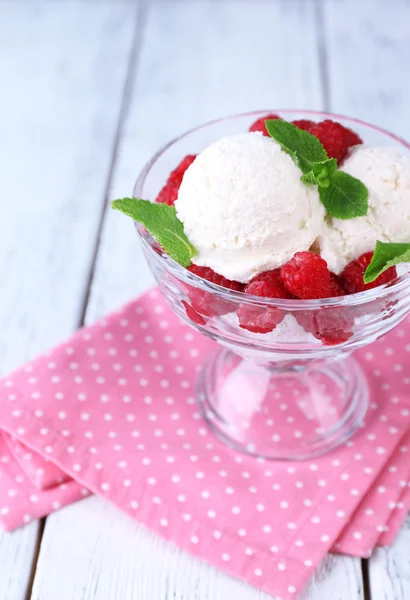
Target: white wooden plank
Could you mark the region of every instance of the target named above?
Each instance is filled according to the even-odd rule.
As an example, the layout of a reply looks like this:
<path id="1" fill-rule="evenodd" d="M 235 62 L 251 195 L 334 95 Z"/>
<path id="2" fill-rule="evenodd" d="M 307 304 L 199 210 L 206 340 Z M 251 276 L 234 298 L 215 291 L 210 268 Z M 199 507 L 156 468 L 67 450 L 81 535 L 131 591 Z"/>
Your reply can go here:
<path id="1" fill-rule="evenodd" d="M 60 340 L 74 329 L 78 321 L 99 222 L 99 217 L 110 162 L 134 28 L 136 4 L 119 0 L 114 6 L 110 3 L 73 0 L 69 2 L 2 2 L 0 12 L 0 79 L 2 83 L 0 101 L 0 201 L 2 217 L 0 221 L 0 271 L 2 291 L 0 295 L 0 372 L 4 373 Z M 0 599 L 25 600 L 34 559 L 39 527 L 38 522 L 12 534 L 0 534 Z"/>
<path id="2" fill-rule="evenodd" d="M 47 520 L 36 577 L 33 588 L 32 600 L 87 600 L 111 600 L 116 597 L 125 600 L 181 600 L 193 598 L 197 600 L 267 600 L 271 597 L 186 554 L 173 545 L 162 542 L 160 538 L 133 522 L 101 499 L 91 498 L 81 503 L 81 512 L 77 504 L 66 508 Z M 347 558 L 329 556 L 318 571 L 308 590 L 302 595 L 301 600 L 362 600 L 360 563 Z"/>
<path id="3" fill-rule="evenodd" d="M 266 107 L 289 106 L 321 108 L 322 98 L 317 55 L 317 44 L 313 2 L 283 0 L 274 2 L 229 0 L 222 1 L 200 0 L 193 2 L 168 0 L 154 3 L 148 16 L 141 59 L 135 76 L 134 93 L 119 150 L 119 157 L 110 197 L 129 194 L 139 170 L 154 151 L 171 137 L 198 123 L 223 114 Z M 42 544 L 32 600 L 71 600 L 80 596 L 85 600 L 120 597 L 126 600 L 150 600 L 194 598 L 198 600 L 238 600 L 267 599 L 266 595 L 197 560 L 155 536 L 97 499 L 89 499 L 48 518 Z M 89 322 L 146 288 L 153 280 L 142 258 L 132 224 L 108 211 L 104 227 L 87 316 Z M 328 557 L 304 596 L 304 600 L 361 600 L 363 596 L 360 561 L 342 557 Z"/>
<path id="4" fill-rule="evenodd" d="M 410 596 L 410 517 L 408 517 L 404 526 L 400 532 L 395 542 L 391 548 L 378 548 L 369 561 L 369 576 L 372 600 L 407 600 Z"/>
<path id="5" fill-rule="evenodd" d="M 409 101 L 410 93 L 410 79 L 406 76 L 410 51 L 409 25 L 410 21 L 410 3 L 406 0 L 392 0 L 388 2 L 384 0 L 322 0 L 328 52 L 328 77 L 330 85 L 330 101 L 332 110 L 364 119 L 389 129 L 405 138 L 410 139 Z"/>
<path id="6" fill-rule="evenodd" d="M 39 522 L 29 525 L 19 530 L 12 533 L 0 533 L 0 598 L 7 600 L 25 600 L 30 583 L 35 559 L 37 539 L 39 530 Z"/>
<path id="7" fill-rule="evenodd" d="M 2 212 L 0 223 L 0 271 L 2 290 L 0 297 L 0 353 L 1 371 L 5 372 L 66 336 L 76 326 L 86 287 L 86 280 L 93 252 L 111 157 L 134 28 L 137 4 L 121 0 L 115 3 L 73 0 L 69 2 L 7 2 L 1 4 L 0 39 L 1 120 L 0 125 L 0 193 Z"/>

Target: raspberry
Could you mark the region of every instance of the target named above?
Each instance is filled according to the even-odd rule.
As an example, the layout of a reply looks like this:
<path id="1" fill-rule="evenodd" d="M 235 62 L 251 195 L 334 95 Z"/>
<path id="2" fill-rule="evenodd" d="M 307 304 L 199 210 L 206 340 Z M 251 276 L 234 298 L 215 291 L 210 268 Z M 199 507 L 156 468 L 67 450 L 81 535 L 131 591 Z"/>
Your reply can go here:
<path id="1" fill-rule="evenodd" d="M 182 303 L 185 309 L 187 315 L 190 320 L 200 325 L 205 325 L 206 321 L 201 315 L 197 313 L 193 307 L 184 300 L 182 300 Z"/>
<path id="2" fill-rule="evenodd" d="M 331 272 L 330 275 L 330 290 L 334 293 L 329 297 L 336 297 L 346 295 L 347 293 L 340 278 L 335 274 Z"/>
<path id="3" fill-rule="evenodd" d="M 170 174 L 164 187 L 160 191 L 155 201 L 159 203 L 164 203 L 172 206 L 177 198 L 179 189 L 184 175 L 189 166 L 192 164 L 196 157 L 196 155 L 187 155 Z"/>
<path id="4" fill-rule="evenodd" d="M 234 304 L 228 300 L 223 299 L 217 296 L 216 292 L 206 291 L 189 285 L 188 290 L 188 295 L 190 299 L 191 305 L 183 301 L 188 317 L 195 322 L 200 324 L 204 324 L 203 316 L 207 317 L 220 316 L 236 309 Z M 193 264 L 187 269 L 192 273 L 210 282 L 231 290 L 238 291 L 243 291 L 244 284 L 234 281 L 229 280 L 213 271 L 211 268 L 199 266 Z"/>
<path id="5" fill-rule="evenodd" d="M 331 120 L 326 120 L 316 123 L 312 121 L 303 119 L 293 121 L 293 124 L 302 129 L 307 131 L 318 138 L 325 148 L 329 157 L 334 158 L 340 163 L 346 156 L 349 148 L 354 145 L 361 144 L 362 140 L 355 132 L 350 129 L 345 127 L 339 123 Z"/>
<path id="6" fill-rule="evenodd" d="M 334 158 L 340 163 L 346 156 L 350 146 L 362 143 L 360 137 L 351 130 L 345 127 L 339 123 L 331 120 L 325 120 L 315 124 L 310 128 L 309 132 L 320 140 L 327 152 L 329 158 Z"/>
<path id="7" fill-rule="evenodd" d="M 281 119 L 278 115 L 274 114 L 267 114 L 267 115 L 257 120 L 250 126 L 249 131 L 250 132 L 262 132 L 264 136 L 269 136 L 268 132 L 267 132 L 265 124 L 265 120 L 269 119 L 272 120 Z"/>
<path id="8" fill-rule="evenodd" d="M 342 343 L 348 340 L 353 334 L 354 319 L 352 315 L 346 307 L 330 307 L 316 310 L 296 312 L 294 315 L 297 321 L 307 333 L 311 333 L 316 338 L 322 341 L 324 345 L 334 345 Z"/>
<path id="9" fill-rule="evenodd" d="M 237 313 L 240 327 L 249 331 L 256 333 L 266 333 L 270 332 L 283 320 L 284 316 L 283 311 L 275 307 L 261 306 L 253 306 L 245 303 L 240 305 Z M 280 269 L 276 269 L 259 274 L 253 278 L 247 285 L 244 290 L 245 293 L 268 298 L 280 298 L 284 299 L 293 297 L 285 288 L 280 278 Z"/>
<path id="10" fill-rule="evenodd" d="M 340 294 L 341 289 L 334 275 L 329 271 L 326 261 L 318 255 L 307 251 L 296 253 L 292 259 L 281 268 L 280 273 L 283 283 L 286 288 L 292 295 L 302 299 L 315 299 L 333 297 Z"/>
<path id="11" fill-rule="evenodd" d="M 311 120 L 303 119 L 299 119 L 301 120 L 295 120 L 291 122 L 300 129 L 310 132 L 311 128 L 315 125 L 315 122 Z"/>
<path id="12" fill-rule="evenodd" d="M 341 278 L 344 286 L 349 294 L 365 291 L 389 282 L 397 277 L 396 267 L 391 267 L 383 273 L 373 282 L 365 284 L 363 278 L 365 272 L 373 257 L 373 252 L 368 252 L 363 254 L 357 259 L 350 262 L 344 269 L 341 274 Z"/>

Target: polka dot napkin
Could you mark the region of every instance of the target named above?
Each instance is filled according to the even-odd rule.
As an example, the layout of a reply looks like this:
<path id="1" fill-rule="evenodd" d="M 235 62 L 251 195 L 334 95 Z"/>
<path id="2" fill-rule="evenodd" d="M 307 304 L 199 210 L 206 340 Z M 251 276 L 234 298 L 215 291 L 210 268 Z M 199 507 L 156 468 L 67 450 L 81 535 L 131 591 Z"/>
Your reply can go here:
<path id="1" fill-rule="evenodd" d="M 188 328 L 167 307 L 156 288 L 96 324 L 75 334 L 71 339 L 0 381 L 0 523 L 9 530 L 49 513 L 92 492 L 108 499 L 135 519 L 187 551 L 231 574 L 285 600 L 297 597 L 326 552 L 332 549 L 365 557 L 392 530 L 397 531 L 409 502 L 408 484 L 410 469 L 408 464 L 410 379 L 404 370 L 410 356 L 409 321 L 377 343 L 356 353 L 368 375 L 371 389 L 371 404 L 364 427 L 352 440 L 325 457 L 298 463 L 271 462 L 239 454 L 214 438 L 201 419 L 193 396 L 196 369 L 216 345 Z M 283 398 L 284 407 L 292 400 Z"/>

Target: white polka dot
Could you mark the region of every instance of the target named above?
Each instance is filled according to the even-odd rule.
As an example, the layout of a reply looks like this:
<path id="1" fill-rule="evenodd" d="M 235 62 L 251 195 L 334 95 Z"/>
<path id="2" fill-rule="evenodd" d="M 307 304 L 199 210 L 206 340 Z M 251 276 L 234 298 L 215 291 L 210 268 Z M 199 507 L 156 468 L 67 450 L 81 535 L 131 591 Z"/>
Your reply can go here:
<path id="1" fill-rule="evenodd" d="M 160 522 L 161 526 L 165 527 L 168 526 L 168 520 L 165 518 L 161 518 Z"/>
<path id="2" fill-rule="evenodd" d="M 254 570 L 254 574 L 259 577 L 263 575 L 263 571 L 259 568 L 257 568 Z"/>
<path id="3" fill-rule="evenodd" d="M 279 562 L 277 566 L 277 568 L 281 571 L 285 571 L 286 569 L 286 564 L 282 562 Z"/>
<path id="4" fill-rule="evenodd" d="M 223 553 L 222 556 L 222 560 L 226 562 L 230 560 L 230 555 L 226 553 Z"/>
<path id="5" fill-rule="evenodd" d="M 296 589 L 295 586 L 291 585 L 289 585 L 288 588 L 288 592 L 293 594 L 296 593 Z"/>

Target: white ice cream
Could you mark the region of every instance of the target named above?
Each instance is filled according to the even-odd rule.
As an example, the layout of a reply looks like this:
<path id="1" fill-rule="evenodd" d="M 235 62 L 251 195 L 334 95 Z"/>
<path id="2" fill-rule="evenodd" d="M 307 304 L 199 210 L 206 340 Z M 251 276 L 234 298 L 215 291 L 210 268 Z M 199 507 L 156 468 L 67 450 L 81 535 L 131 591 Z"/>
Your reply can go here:
<path id="1" fill-rule="evenodd" d="M 175 205 L 179 219 L 183 222 L 186 234 L 199 253 L 193 260 L 198 265 L 210 267 L 228 279 L 247 282 L 255 275 L 282 265 L 290 259 L 296 251 L 308 250 L 317 237 L 323 225 L 324 211 L 316 187 L 302 184 L 300 169 L 275 141 L 258 133 L 246 133 L 221 139 L 203 151 L 185 173 Z"/>
<path id="2" fill-rule="evenodd" d="M 363 253 L 374 249 L 377 240 L 397 243 L 410 242 L 410 156 L 401 155 L 389 148 L 366 147 L 361 145 L 355 147 L 340 169 L 359 179 L 366 185 L 369 191 L 369 210 L 366 216 L 345 220 L 327 217 L 319 242 L 321 256 L 326 260 L 331 270 L 338 273 L 352 260 L 358 257 Z"/>

